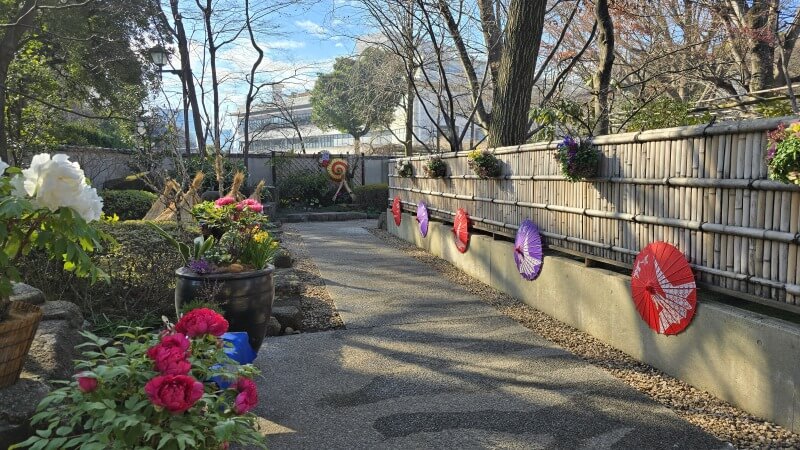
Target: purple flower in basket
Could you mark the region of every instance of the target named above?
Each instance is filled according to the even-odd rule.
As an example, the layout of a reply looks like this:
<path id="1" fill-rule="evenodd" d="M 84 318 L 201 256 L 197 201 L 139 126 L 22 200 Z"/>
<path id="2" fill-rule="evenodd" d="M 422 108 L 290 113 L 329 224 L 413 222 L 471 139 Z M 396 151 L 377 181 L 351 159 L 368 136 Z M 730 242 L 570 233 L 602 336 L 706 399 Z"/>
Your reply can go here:
<path id="1" fill-rule="evenodd" d="M 570 149 L 571 153 L 575 153 L 573 152 L 579 147 L 579 143 L 572 137 L 570 136 L 566 136 L 562 142 L 561 145 Z"/>
<path id="2" fill-rule="evenodd" d="M 777 149 L 777 145 L 774 143 L 768 148 L 767 157 L 766 155 L 767 162 L 771 162 L 774 158 L 776 154 Z"/>
<path id="3" fill-rule="evenodd" d="M 205 274 L 210 273 L 213 269 L 212 264 L 206 260 L 202 259 L 197 260 L 193 259 L 188 262 L 187 267 L 192 271 L 198 274 Z"/>

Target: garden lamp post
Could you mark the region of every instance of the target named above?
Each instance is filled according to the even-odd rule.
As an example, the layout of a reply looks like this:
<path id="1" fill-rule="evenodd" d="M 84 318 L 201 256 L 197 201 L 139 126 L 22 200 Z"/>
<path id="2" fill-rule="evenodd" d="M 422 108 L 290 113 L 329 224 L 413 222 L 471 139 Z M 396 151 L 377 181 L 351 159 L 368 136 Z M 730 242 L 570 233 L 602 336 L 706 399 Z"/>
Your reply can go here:
<path id="1" fill-rule="evenodd" d="M 191 155 L 189 132 L 188 115 L 188 99 L 186 93 L 186 81 L 181 70 L 175 69 L 164 69 L 164 66 L 169 63 L 169 53 L 162 45 L 157 45 L 149 50 L 149 55 L 150 59 L 158 68 L 160 79 L 163 79 L 163 73 L 165 72 L 178 75 L 182 83 L 183 123 L 185 146 L 185 151 L 186 155 Z"/>

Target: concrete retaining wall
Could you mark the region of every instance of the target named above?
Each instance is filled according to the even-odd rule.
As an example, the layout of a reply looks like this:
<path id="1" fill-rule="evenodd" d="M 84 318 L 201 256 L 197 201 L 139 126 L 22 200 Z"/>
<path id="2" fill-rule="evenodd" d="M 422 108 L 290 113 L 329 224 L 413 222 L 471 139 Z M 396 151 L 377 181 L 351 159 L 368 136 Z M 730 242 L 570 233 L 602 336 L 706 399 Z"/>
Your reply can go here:
<path id="1" fill-rule="evenodd" d="M 451 226 L 435 222 L 431 223 L 427 239 L 422 237 L 413 216 L 404 213 L 400 227 L 395 226 L 389 210 L 388 231 L 450 262 L 468 274 L 502 291 L 563 322 L 588 333 L 635 358 L 729 402 L 753 414 L 789 428 L 796 432 L 800 431 L 800 399 L 796 393 L 800 383 L 800 326 L 700 298 L 694 320 L 684 332 L 676 336 L 659 335 L 650 330 L 638 315 L 630 295 L 630 277 L 602 269 L 585 267 L 582 263 L 563 257 L 546 255 L 540 277 L 534 281 L 526 281 L 518 274 L 513 257 L 513 244 L 483 236 L 472 236 L 467 254 L 460 254 L 453 243 Z"/>

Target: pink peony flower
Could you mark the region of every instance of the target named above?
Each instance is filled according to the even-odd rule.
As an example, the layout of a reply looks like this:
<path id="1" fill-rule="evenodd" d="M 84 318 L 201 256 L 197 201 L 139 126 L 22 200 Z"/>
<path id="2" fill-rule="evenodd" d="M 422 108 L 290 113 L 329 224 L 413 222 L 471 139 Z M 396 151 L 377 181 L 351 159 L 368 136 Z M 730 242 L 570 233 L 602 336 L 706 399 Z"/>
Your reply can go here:
<path id="1" fill-rule="evenodd" d="M 216 336 L 220 336 L 228 330 L 228 323 L 223 316 L 212 310 L 207 308 L 199 308 L 188 312 L 182 316 L 175 326 L 175 330 L 192 338 L 209 334 Z"/>
<path id="2" fill-rule="evenodd" d="M 159 375 L 150 380 L 145 387 L 145 391 L 151 401 L 154 405 L 162 407 L 174 414 L 178 414 L 183 412 L 190 408 L 202 397 L 204 390 L 203 384 L 199 382 L 193 377 L 186 375 Z"/>
<path id="3" fill-rule="evenodd" d="M 228 196 L 224 197 L 221 197 L 215 201 L 215 205 L 218 209 L 227 205 L 236 203 L 236 202 L 235 198 Z"/>
<path id="4" fill-rule="evenodd" d="M 245 378 L 240 378 L 236 383 L 235 387 L 239 393 L 238 394 L 235 399 L 234 410 L 237 414 L 245 414 L 256 406 L 258 402 L 258 397 L 255 383 L 251 379 Z"/>
<path id="5" fill-rule="evenodd" d="M 88 393 L 92 392 L 96 390 L 98 386 L 98 381 L 96 378 L 92 377 L 83 376 L 83 373 L 78 375 L 77 380 L 79 389 L 84 393 Z"/>
<path id="6" fill-rule="evenodd" d="M 253 212 L 260 213 L 263 211 L 263 205 L 257 201 L 253 199 L 245 199 L 237 204 L 236 207 L 237 210 L 242 211 L 245 209 L 248 209 Z"/>
<path id="7" fill-rule="evenodd" d="M 189 353 L 190 342 L 186 335 L 180 334 L 173 334 L 162 337 L 160 343 L 148 349 L 147 356 L 154 361 L 155 370 L 163 374 L 184 375 L 188 373 L 191 369 L 191 364 L 187 360 Z"/>

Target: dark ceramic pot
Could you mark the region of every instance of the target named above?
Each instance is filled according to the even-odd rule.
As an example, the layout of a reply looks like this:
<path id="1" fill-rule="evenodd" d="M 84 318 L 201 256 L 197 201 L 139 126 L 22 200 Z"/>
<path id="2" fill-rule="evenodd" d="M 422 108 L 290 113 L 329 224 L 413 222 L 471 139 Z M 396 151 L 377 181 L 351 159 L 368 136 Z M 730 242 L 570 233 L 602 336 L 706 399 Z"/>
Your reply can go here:
<path id="1" fill-rule="evenodd" d="M 209 293 L 213 293 L 212 300 L 219 304 L 229 325 L 229 331 L 244 331 L 248 333 L 249 341 L 254 350 L 258 351 L 266 334 L 271 313 L 274 296 L 274 287 L 273 276 L 274 268 L 271 264 L 266 269 L 239 273 L 227 273 L 199 275 L 184 267 L 176 270 L 177 282 L 175 293 L 175 311 L 180 312 L 182 306 L 197 299 L 206 299 Z"/>

